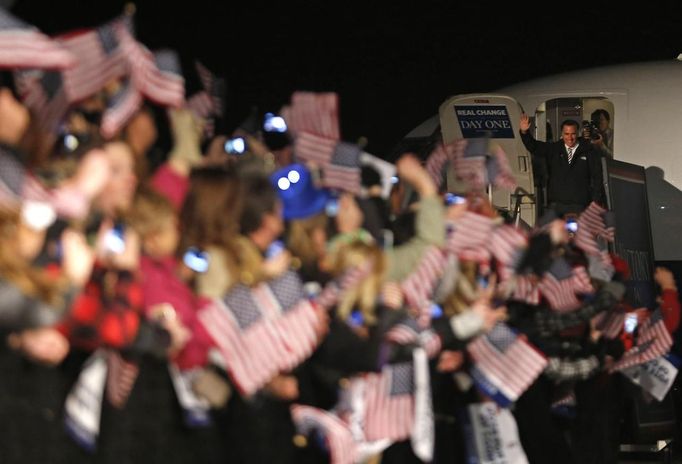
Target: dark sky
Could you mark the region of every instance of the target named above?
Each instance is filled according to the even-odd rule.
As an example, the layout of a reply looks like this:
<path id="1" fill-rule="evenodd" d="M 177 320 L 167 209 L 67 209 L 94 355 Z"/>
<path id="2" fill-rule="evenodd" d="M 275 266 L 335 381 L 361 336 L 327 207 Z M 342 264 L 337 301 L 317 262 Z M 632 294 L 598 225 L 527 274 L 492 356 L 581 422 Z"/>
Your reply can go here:
<path id="1" fill-rule="evenodd" d="M 233 127 L 246 117 L 252 104 L 263 110 L 277 110 L 295 90 L 337 91 L 340 95 L 342 136 L 350 142 L 363 135 L 369 139 L 368 151 L 384 157 L 407 132 L 437 111 L 441 102 L 451 95 L 492 90 L 531 78 L 605 64 L 673 58 L 682 51 L 682 7 L 674 0 L 644 3 L 630 10 L 594 2 L 550 2 L 555 12 L 526 1 L 497 5 L 493 2 L 418 2 L 408 7 L 397 3 L 378 6 L 370 0 L 362 2 L 280 2 L 276 7 L 250 2 L 195 0 L 172 5 L 167 1 L 137 1 L 136 25 L 139 39 L 152 49 L 168 47 L 178 50 L 185 63 L 197 57 L 217 74 L 226 78 L 228 85 L 228 128 Z M 93 27 L 122 12 L 124 2 L 97 0 L 17 0 L 11 11 L 51 35 L 78 27 Z"/>

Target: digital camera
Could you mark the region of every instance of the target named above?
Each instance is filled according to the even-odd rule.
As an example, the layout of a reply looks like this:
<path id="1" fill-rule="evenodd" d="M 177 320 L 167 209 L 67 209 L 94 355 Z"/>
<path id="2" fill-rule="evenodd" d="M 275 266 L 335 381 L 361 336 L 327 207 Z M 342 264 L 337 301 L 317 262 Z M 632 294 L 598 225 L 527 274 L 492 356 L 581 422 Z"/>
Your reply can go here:
<path id="1" fill-rule="evenodd" d="M 583 138 L 594 140 L 601 138 L 601 133 L 597 125 L 593 121 L 584 120 L 582 123 L 582 130 Z"/>

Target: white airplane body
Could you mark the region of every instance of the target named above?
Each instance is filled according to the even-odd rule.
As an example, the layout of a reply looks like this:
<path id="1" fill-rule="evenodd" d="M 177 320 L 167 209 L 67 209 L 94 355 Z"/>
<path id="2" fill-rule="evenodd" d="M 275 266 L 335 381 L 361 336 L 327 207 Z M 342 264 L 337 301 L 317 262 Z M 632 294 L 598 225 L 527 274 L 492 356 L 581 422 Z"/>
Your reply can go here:
<path id="1" fill-rule="evenodd" d="M 646 169 L 646 188 L 654 254 L 657 261 L 682 261 L 682 136 L 682 62 L 673 60 L 664 62 L 649 62 L 608 66 L 543 77 L 509 86 L 492 93 L 469 94 L 450 97 L 442 104 L 438 115 L 423 123 L 406 136 L 406 140 L 433 135 L 439 126 L 444 142 L 460 138 L 480 137 L 480 131 L 492 132 L 494 141 L 500 144 L 506 152 L 519 185 L 532 194 L 521 201 L 521 217 L 530 224 L 534 224 L 537 207 L 530 157 L 519 137 L 519 118 L 522 111 L 532 117 L 535 123 L 531 130 L 537 140 L 558 140 L 561 122 L 566 119 L 575 119 L 580 125 L 597 108 L 605 109 L 610 113 L 613 132 L 613 160 L 641 166 Z M 515 196 L 492 190 L 491 195 L 496 206 L 512 210 L 516 200 Z M 626 215 L 630 213 L 622 207 L 615 214 Z"/>

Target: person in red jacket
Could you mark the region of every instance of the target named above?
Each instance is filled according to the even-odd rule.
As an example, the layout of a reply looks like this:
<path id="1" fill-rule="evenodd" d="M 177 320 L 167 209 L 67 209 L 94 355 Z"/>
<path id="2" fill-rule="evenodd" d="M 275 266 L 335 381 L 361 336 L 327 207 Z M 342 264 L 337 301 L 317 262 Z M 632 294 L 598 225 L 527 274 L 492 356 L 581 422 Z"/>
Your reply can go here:
<path id="1" fill-rule="evenodd" d="M 664 267 L 657 267 L 654 274 L 654 279 L 660 288 L 660 293 L 657 300 L 663 315 L 665 325 L 668 331 L 672 334 L 676 331 L 679 326 L 680 318 L 680 305 L 677 288 L 673 274 L 670 270 Z"/>

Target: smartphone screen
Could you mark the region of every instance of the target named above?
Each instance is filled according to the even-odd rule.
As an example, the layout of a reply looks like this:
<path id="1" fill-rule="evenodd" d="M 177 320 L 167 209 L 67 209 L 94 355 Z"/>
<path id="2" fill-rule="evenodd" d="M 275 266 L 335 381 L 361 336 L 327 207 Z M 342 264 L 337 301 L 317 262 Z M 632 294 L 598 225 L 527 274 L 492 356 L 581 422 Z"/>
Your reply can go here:
<path id="1" fill-rule="evenodd" d="M 279 255 L 283 251 L 285 250 L 285 244 L 280 240 L 276 240 L 270 244 L 265 253 L 266 259 L 271 259 Z"/>
<path id="2" fill-rule="evenodd" d="M 338 199 L 334 198 L 333 198 L 329 200 L 328 200 L 326 204 L 325 209 L 327 216 L 334 217 L 338 214 Z"/>
<path id="3" fill-rule="evenodd" d="M 444 199 L 446 205 L 449 206 L 458 204 L 462 204 L 466 203 L 466 198 L 462 196 L 458 195 L 449 192 L 445 194 Z"/>
<path id="4" fill-rule="evenodd" d="M 183 257 L 183 261 L 185 265 L 196 272 L 200 273 L 207 272 L 209 265 L 209 255 L 198 248 L 194 247 L 190 247 L 186 252 Z"/>
<path id="5" fill-rule="evenodd" d="M 638 319 L 637 314 L 631 313 L 632 314 L 627 314 L 624 323 L 624 331 L 627 333 L 632 333 L 634 332 L 636 328 L 638 323 Z"/>
<path id="6" fill-rule="evenodd" d="M 239 155 L 243 154 L 246 150 L 246 143 L 245 139 L 241 137 L 229 139 L 225 142 L 224 149 L 226 153 Z"/>
<path id="7" fill-rule="evenodd" d="M 264 131 L 268 132 L 283 133 L 287 131 L 287 126 L 285 120 L 280 116 L 275 115 L 272 113 L 266 113 L 264 117 L 263 128 Z"/>
<path id="8" fill-rule="evenodd" d="M 104 239 L 104 243 L 105 247 L 108 252 L 116 254 L 122 254 L 125 250 L 125 229 L 123 223 L 117 223 L 110 229 L 106 233 Z"/>

